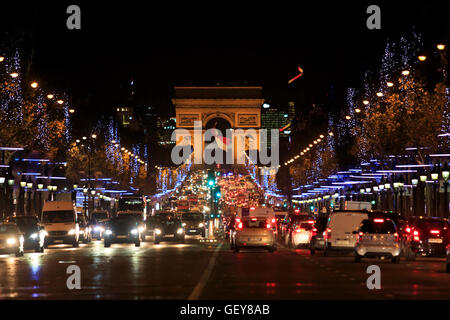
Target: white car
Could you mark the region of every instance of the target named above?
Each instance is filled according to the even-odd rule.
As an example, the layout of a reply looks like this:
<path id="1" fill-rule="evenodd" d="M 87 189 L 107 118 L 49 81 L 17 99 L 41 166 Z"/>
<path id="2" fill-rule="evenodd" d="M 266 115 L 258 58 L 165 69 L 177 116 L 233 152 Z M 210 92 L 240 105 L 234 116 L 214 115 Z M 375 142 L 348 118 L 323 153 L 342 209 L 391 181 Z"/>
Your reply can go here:
<path id="1" fill-rule="evenodd" d="M 324 235 L 325 241 L 325 246 L 324 255 L 328 256 L 331 251 L 347 251 L 352 252 L 356 244 L 357 236 L 354 231 L 358 230 L 360 225 L 363 220 L 368 219 L 368 213 L 361 211 L 336 211 L 330 215 Z"/>
<path id="2" fill-rule="evenodd" d="M 74 205 L 71 201 L 46 201 L 44 204 L 41 219 L 41 223 L 44 227 L 46 232 L 47 232 L 45 240 L 45 248 L 52 244 L 61 243 L 70 244 L 74 247 L 78 247 L 80 235 L 79 230 L 79 225 L 77 219 L 76 207 Z"/>
<path id="3" fill-rule="evenodd" d="M 296 225 L 287 237 L 285 237 L 286 245 L 292 248 L 297 248 L 299 247 L 308 248 L 311 240 L 313 228 L 314 220 L 309 220 L 307 221 L 301 222 Z"/>
<path id="4" fill-rule="evenodd" d="M 235 229 L 231 236 L 231 246 L 235 252 L 239 252 L 243 248 L 256 248 L 260 247 L 264 248 L 273 253 L 276 249 L 276 238 L 270 220 L 263 218 L 249 217 L 237 220 Z"/>
<path id="5" fill-rule="evenodd" d="M 391 259 L 393 263 L 399 263 L 400 259 L 401 247 L 396 225 L 389 219 L 377 218 L 372 219 L 363 220 L 358 231 L 354 231 L 357 233 L 357 242 L 355 248 L 355 262 L 359 262 L 364 257 L 386 257 Z"/>

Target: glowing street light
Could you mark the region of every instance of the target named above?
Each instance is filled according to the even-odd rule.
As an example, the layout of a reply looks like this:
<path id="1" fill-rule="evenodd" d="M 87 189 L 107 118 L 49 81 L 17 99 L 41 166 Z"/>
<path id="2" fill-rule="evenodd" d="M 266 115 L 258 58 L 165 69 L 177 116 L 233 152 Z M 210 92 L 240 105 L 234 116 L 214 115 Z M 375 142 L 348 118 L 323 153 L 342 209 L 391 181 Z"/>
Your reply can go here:
<path id="1" fill-rule="evenodd" d="M 38 83 L 36 82 L 32 82 L 30 86 L 33 88 L 37 88 L 38 87 Z"/>
<path id="2" fill-rule="evenodd" d="M 3 62 L 4 61 L 4 57 L 2 56 L 0 56 L 0 62 Z"/>
<path id="3" fill-rule="evenodd" d="M 322 135 L 321 133 L 320 138 L 323 139 L 324 137 L 323 133 Z"/>
<path id="4" fill-rule="evenodd" d="M 16 72 L 14 72 L 9 75 L 13 78 L 19 77 L 17 76 L 20 75 Z"/>
<path id="5" fill-rule="evenodd" d="M 73 114 L 75 111 L 75 109 L 70 109 L 68 110 L 70 114 L 71 112 Z"/>
<path id="6" fill-rule="evenodd" d="M 375 94 L 379 97 L 382 97 L 383 95 L 383 93 L 382 92 L 378 92 Z"/>
<path id="7" fill-rule="evenodd" d="M 390 82 L 387 82 L 387 86 L 390 87 L 394 86 L 394 83 Z"/>
<path id="8" fill-rule="evenodd" d="M 96 140 L 97 136 L 96 134 L 92 134 L 91 136 L 94 140 L 95 138 Z"/>
<path id="9" fill-rule="evenodd" d="M 424 61 L 428 58 L 427 57 L 423 55 L 419 55 L 421 56 L 418 56 L 418 60 L 420 61 Z"/>
<path id="10" fill-rule="evenodd" d="M 49 99 L 53 99 L 54 97 L 54 95 L 52 94 L 47 94 L 47 98 Z"/>
<path id="11" fill-rule="evenodd" d="M 363 100 L 363 104 L 366 105 L 370 104 L 369 103 L 369 101 L 367 100 Z"/>
<path id="12" fill-rule="evenodd" d="M 444 50 L 445 49 L 445 45 L 443 44 L 438 44 L 437 47 L 438 50 Z"/>
<path id="13" fill-rule="evenodd" d="M 357 108 L 355 110 L 356 113 L 360 113 L 361 111 L 361 109 Z"/>
<path id="14" fill-rule="evenodd" d="M 402 75 L 406 76 L 410 74 L 410 71 L 408 70 L 403 70 L 402 73 Z"/>
<path id="15" fill-rule="evenodd" d="M 352 119 L 351 118 L 351 116 L 347 115 L 345 118 L 348 120 Z"/>
<path id="16" fill-rule="evenodd" d="M 62 103 L 63 105 L 64 101 L 60 99 L 61 100 L 57 100 L 57 103 L 61 105 Z"/>

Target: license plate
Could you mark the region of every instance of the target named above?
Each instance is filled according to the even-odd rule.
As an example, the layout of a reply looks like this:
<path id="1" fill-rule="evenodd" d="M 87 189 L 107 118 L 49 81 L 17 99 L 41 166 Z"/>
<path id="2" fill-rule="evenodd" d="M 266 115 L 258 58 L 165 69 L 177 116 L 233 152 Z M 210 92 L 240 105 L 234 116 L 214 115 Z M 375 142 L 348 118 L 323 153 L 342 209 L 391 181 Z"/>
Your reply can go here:
<path id="1" fill-rule="evenodd" d="M 428 242 L 431 243 L 441 243 L 444 241 L 441 239 L 429 239 Z"/>
<path id="2" fill-rule="evenodd" d="M 52 242 L 57 243 L 63 243 L 63 240 L 55 240 Z"/>
<path id="3" fill-rule="evenodd" d="M 168 238 L 173 237 L 176 235 L 170 234 L 165 236 L 166 237 L 170 237 Z"/>
<path id="4" fill-rule="evenodd" d="M 349 243 L 349 241 L 345 240 L 337 240 L 336 244 L 339 245 L 348 245 Z"/>
<path id="5" fill-rule="evenodd" d="M 191 230 L 188 231 L 190 232 L 196 232 L 196 230 L 195 229 L 191 229 Z"/>
<path id="6" fill-rule="evenodd" d="M 126 238 L 128 237 L 125 235 L 118 235 L 117 238 L 121 239 Z"/>
<path id="7" fill-rule="evenodd" d="M 248 241 L 253 242 L 257 241 L 261 241 L 263 239 L 259 238 L 248 238 Z"/>

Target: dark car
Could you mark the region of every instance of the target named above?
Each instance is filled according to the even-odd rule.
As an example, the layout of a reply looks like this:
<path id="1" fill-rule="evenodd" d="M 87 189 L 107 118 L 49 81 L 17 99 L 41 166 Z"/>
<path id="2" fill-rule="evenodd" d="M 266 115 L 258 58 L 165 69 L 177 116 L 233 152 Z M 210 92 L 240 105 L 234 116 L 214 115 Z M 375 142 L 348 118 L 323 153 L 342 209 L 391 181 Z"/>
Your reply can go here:
<path id="1" fill-rule="evenodd" d="M 24 252 L 24 240 L 23 233 L 19 229 L 15 223 L 0 223 L 0 253 L 14 253 L 18 257 L 23 256 Z"/>
<path id="2" fill-rule="evenodd" d="M 104 247 L 110 247 L 111 244 L 116 243 L 134 243 L 136 247 L 140 247 L 140 239 L 139 224 L 137 220 L 131 215 L 120 215 L 108 221 L 105 227 L 104 238 Z"/>
<path id="3" fill-rule="evenodd" d="M 185 232 L 182 223 L 181 219 L 177 218 L 173 213 L 166 213 L 165 215 L 161 215 L 158 220 L 155 224 L 154 233 L 154 243 L 157 244 L 166 239 L 170 238 L 182 243 L 184 243 L 185 237 Z"/>
<path id="4" fill-rule="evenodd" d="M 8 223 L 12 223 L 16 224 L 20 231 L 23 235 L 24 239 L 24 250 L 29 250 L 31 249 L 41 253 L 44 252 L 44 245 L 45 241 L 46 233 L 43 228 L 39 225 L 39 221 L 37 217 L 33 216 L 17 216 L 13 217 L 9 217 L 7 220 Z"/>
<path id="5" fill-rule="evenodd" d="M 322 216 L 318 217 L 314 225 L 313 224 L 312 234 L 310 242 L 310 253 L 314 255 L 316 250 L 324 250 L 325 246 L 324 232 L 326 229 L 328 220 L 328 216 Z"/>
<path id="6" fill-rule="evenodd" d="M 206 223 L 203 214 L 198 212 L 191 212 L 187 213 L 184 213 L 181 218 L 183 227 L 184 227 L 185 233 L 189 235 L 200 235 L 203 237 L 207 236 L 206 235 Z"/>
<path id="7" fill-rule="evenodd" d="M 96 239 L 100 241 L 102 237 L 105 229 L 105 225 L 109 218 L 109 215 L 107 211 L 94 211 L 91 216 L 90 225 L 91 233 L 91 237 Z"/>
<path id="8" fill-rule="evenodd" d="M 442 218 L 430 217 L 422 217 L 418 218 L 408 219 L 406 231 L 407 236 L 405 237 L 404 246 L 404 255 L 407 260 L 415 260 L 417 255 L 426 256 L 445 256 L 447 252 L 445 248 L 449 245 L 450 229 L 450 225 L 448 221 Z"/>
<path id="9" fill-rule="evenodd" d="M 446 249 L 446 269 L 447 273 L 450 273 L 450 244 L 449 244 Z"/>

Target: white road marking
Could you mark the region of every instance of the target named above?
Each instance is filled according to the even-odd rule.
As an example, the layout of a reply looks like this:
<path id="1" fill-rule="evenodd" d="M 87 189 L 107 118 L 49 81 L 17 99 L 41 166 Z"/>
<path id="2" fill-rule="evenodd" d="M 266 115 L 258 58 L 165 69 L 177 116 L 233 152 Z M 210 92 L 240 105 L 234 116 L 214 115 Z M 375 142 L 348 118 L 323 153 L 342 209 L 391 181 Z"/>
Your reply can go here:
<path id="1" fill-rule="evenodd" d="M 222 248 L 222 243 L 216 247 L 216 248 L 213 255 L 210 259 L 208 265 L 194 289 L 188 298 L 188 300 L 198 300 L 202 292 L 202 291 L 210 277 L 215 264 L 215 262 L 219 253 L 221 246 Z"/>

